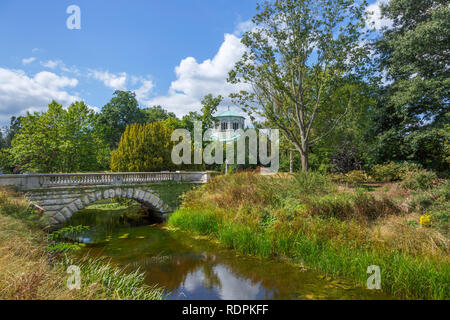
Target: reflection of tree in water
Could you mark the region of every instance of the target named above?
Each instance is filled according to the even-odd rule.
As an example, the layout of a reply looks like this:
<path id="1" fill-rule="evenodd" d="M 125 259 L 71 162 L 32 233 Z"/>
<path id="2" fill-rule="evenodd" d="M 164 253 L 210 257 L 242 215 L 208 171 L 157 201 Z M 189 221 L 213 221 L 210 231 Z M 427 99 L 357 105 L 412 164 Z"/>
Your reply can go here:
<path id="1" fill-rule="evenodd" d="M 202 265 L 201 266 L 203 273 L 205 277 L 203 281 L 203 286 L 208 289 L 219 288 L 221 288 L 221 282 L 219 277 L 215 271 L 214 269 L 215 265 L 214 260 L 215 260 L 215 256 L 210 254 L 204 253 L 203 256 L 204 256 L 204 260 Z"/>
<path id="2" fill-rule="evenodd" d="M 67 224 L 74 226 L 81 225 L 88 226 L 91 228 L 82 234 L 83 237 L 89 237 L 93 242 L 102 241 L 108 236 L 112 234 L 119 228 L 130 228 L 140 226 L 147 224 L 151 221 L 151 213 L 144 210 L 137 205 L 129 208 L 117 210 L 110 210 L 88 209 L 81 210 L 73 215 L 72 219 Z"/>

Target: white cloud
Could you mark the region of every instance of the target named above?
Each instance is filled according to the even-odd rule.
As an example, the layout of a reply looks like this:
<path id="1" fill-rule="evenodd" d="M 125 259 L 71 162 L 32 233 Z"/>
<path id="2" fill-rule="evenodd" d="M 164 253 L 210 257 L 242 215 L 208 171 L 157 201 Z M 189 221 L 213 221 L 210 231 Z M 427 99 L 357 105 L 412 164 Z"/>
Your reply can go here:
<path id="1" fill-rule="evenodd" d="M 41 65 L 47 68 L 54 69 L 59 65 L 61 64 L 61 61 L 59 60 L 50 60 L 46 62 L 40 62 Z"/>
<path id="2" fill-rule="evenodd" d="M 370 5 L 366 8 L 366 13 L 370 16 L 368 16 L 366 21 L 369 25 L 369 26 L 374 28 L 379 31 L 380 30 L 385 27 L 389 27 L 392 26 L 392 20 L 388 19 L 382 17 L 381 12 L 381 5 L 385 5 L 390 1 L 388 0 L 377 0 L 376 2 Z"/>
<path id="3" fill-rule="evenodd" d="M 65 63 L 63 61 L 59 60 L 49 60 L 47 61 L 41 61 L 40 64 L 44 67 L 54 70 L 54 69 L 58 68 L 62 71 L 69 73 L 72 73 L 78 75 L 80 74 L 78 68 L 74 67 L 76 66 L 67 67 Z"/>
<path id="4" fill-rule="evenodd" d="M 256 28 L 255 24 L 250 20 L 246 21 L 245 21 L 238 23 L 234 32 L 234 35 L 239 36 L 246 32 Z"/>
<path id="5" fill-rule="evenodd" d="M 245 50 L 244 46 L 236 35 L 230 34 L 225 34 L 224 41 L 215 56 L 200 63 L 193 57 L 188 57 L 182 60 L 179 65 L 175 68 L 176 80 L 172 82 L 167 95 L 155 97 L 144 102 L 147 106 L 160 105 L 179 116 L 184 115 L 191 111 L 198 111 L 201 105 L 200 101 L 206 94 L 221 95 L 227 98 L 230 93 L 240 89 L 234 85 L 227 83 L 228 72 L 233 68 L 235 63 L 240 59 Z M 225 104 L 230 103 L 226 98 Z"/>
<path id="6" fill-rule="evenodd" d="M 154 87 L 153 81 L 146 79 L 143 78 L 138 80 L 141 82 L 141 85 L 138 89 L 134 90 L 137 100 L 145 102 L 147 100 L 148 100 L 149 95 Z"/>
<path id="7" fill-rule="evenodd" d="M 29 57 L 31 58 L 26 58 L 22 59 L 22 64 L 25 65 L 29 64 L 35 61 L 37 59 L 34 57 Z"/>
<path id="8" fill-rule="evenodd" d="M 111 88 L 115 90 L 126 90 L 127 74 L 123 72 L 116 74 L 111 73 L 108 71 L 89 70 L 89 76 L 93 77 L 93 78 L 103 82 L 105 86 Z"/>
<path id="9" fill-rule="evenodd" d="M 45 71 L 37 73 L 34 77 L 29 76 L 22 70 L 15 70 L 0 68 L 0 124 L 6 124 L 12 115 L 23 115 L 27 111 L 37 111 L 44 110 L 53 99 L 66 106 L 80 98 L 69 93 L 66 89 L 78 86 L 78 79 L 59 76 L 53 73 Z"/>
<path id="10" fill-rule="evenodd" d="M 141 76 L 129 75 L 125 72 L 116 73 L 116 74 L 105 71 L 94 70 L 90 69 L 88 73 L 88 76 L 100 81 L 107 87 L 116 90 L 130 90 L 134 92 L 138 101 L 145 104 L 145 103 L 149 98 L 149 96 L 154 87 L 153 81 L 147 78 Z"/>

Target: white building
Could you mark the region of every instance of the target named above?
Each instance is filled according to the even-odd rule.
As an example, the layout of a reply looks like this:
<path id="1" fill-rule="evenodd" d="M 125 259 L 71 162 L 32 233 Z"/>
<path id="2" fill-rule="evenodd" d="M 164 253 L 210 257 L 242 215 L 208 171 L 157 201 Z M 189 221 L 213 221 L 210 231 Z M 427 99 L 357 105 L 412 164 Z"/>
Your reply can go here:
<path id="1" fill-rule="evenodd" d="M 245 117 L 242 116 L 230 110 L 221 113 L 215 116 L 219 121 L 215 124 L 215 130 L 211 137 L 211 140 L 227 141 L 236 140 L 240 135 L 234 132 L 240 129 L 244 130 L 245 126 Z"/>

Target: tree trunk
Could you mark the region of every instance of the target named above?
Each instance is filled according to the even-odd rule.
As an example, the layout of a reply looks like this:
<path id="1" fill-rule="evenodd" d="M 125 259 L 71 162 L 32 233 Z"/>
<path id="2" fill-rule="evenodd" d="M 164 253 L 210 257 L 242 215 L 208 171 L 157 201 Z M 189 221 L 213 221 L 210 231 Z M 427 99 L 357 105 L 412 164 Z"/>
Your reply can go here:
<path id="1" fill-rule="evenodd" d="M 301 162 L 302 166 L 302 170 L 303 172 L 307 172 L 308 170 L 308 144 L 305 138 L 304 139 L 302 135 L 302 142 L 300 150 Z"/>
<path id="2" fill-rule="evenodd" d="M 303 173 L 308 171 L 308 151 L 306 150 L 307 151 L 300 152 L 302 168 Z"/>
<path id="3" fill-rule="evenodd" d="M 293 152 L 291 149 L 289 152 L 290 165 L 289 169 L 290 167 L 290 173 L 294 172 L 293 171 Z"/>

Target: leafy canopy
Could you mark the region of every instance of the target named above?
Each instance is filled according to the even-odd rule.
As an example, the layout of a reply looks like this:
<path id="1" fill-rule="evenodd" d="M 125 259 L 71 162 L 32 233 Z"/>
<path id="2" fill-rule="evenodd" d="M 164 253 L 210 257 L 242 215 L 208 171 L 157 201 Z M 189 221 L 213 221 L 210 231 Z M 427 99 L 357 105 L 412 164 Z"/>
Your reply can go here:
<path id="1" fill-rule="evenodd" d="M 365 2 L 334 0 L 276 0 L 258 5 L 259 13 L 253 18 L 254 28 L 243 35 L 242 43 L 248 48 L 242 58 L 229 74 L 229 82 L 234 83 L 243 83 L 247 89 L 231 96 L 238 102 L 253 120 L 258 114 L 283 132 L 285 136 L 301 154 L 303 171 L 308 169 L 308 155 L 310 147 L 330 133 L 342 119 L 346 112 L 351 107 L 352 85 L 347 83 L 362 72 L 367 58 L 368 50 L 362 43 L 362 30 L 365 24 L 364 17 Z M 317 123 L 321 124 L 316 128 Z"/>

